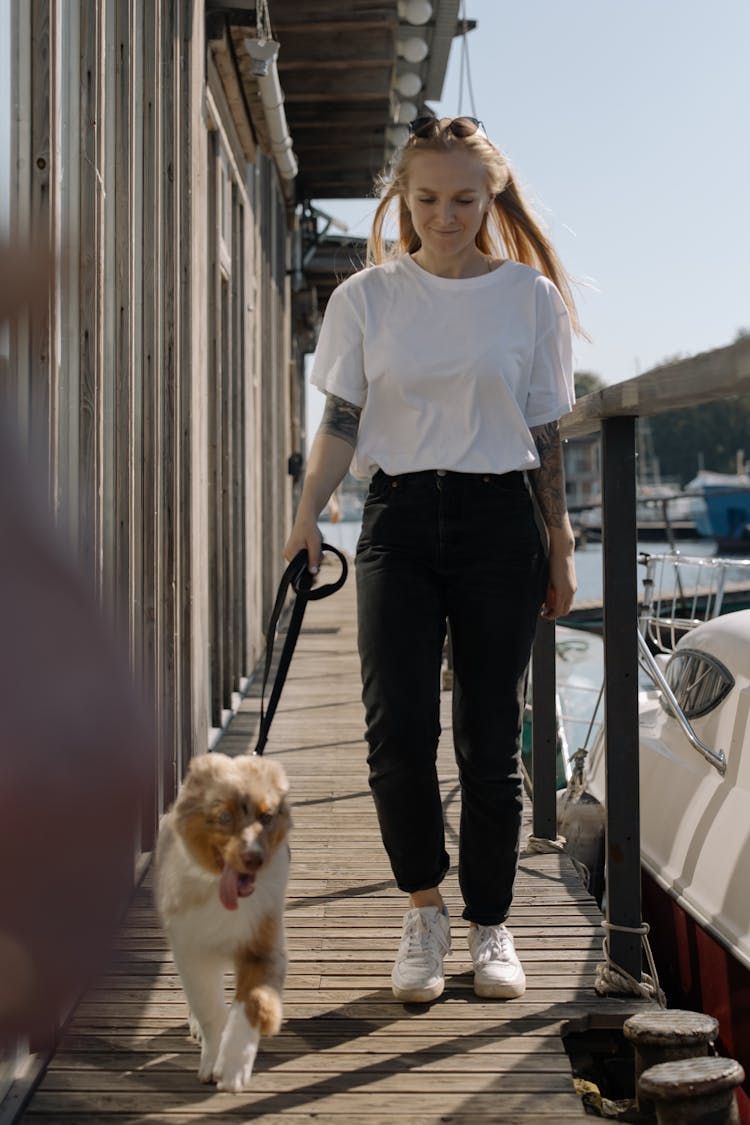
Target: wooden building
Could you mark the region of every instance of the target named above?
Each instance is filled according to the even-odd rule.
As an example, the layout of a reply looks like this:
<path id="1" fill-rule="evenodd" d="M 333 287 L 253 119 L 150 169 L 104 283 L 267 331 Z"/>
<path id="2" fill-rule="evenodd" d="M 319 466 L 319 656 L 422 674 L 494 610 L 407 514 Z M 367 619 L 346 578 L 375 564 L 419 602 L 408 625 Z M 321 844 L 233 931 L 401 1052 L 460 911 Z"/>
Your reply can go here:
<path id="1" fill-rule="evenodd" d="M 393 0 L 231 0 L 13 0 L 2 8 L 0 34 L 10 46 L 10 104 L 5 106 L 7 149 L 2 155 L 11 239 L 20 244 L 47 243 L 56 251 L 46 298 L 0 336 L 3 411 L 18 430 L 22 449 L 43 477 L 55 524 L 79 563 L 90 591 L 127 646 L 133 677 L 156 717 L 155 798 L 143 809 L 135 859 L 142 860 L 152 847 L 158 817 L 171 801 L 190 757 L 216 744 L 238 706 L 260 656 L 264 629 L 280 574 L 305 444 L 303 372 L 332 283 L 357 267 L 358 256 L 325 257 L 326 224 L 313 205 L 317 198 L 366 196 L 413 113 L 440 95 L 451 41 L 458 31 L 458 0 L 432 0 L 426 24 L 423 4 Z M 0 1093 L 9 1068 L 0 1053 Z"/>

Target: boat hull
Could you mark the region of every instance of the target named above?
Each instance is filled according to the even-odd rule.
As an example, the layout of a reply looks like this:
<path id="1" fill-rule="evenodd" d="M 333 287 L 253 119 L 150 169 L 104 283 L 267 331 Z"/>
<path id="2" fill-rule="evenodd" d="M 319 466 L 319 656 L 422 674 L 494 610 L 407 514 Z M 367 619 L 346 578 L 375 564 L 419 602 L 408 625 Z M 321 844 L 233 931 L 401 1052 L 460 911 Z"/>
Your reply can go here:
<path id="1" fill-rule="evenodd" d="M 642 912 L 651 929 L 649 938 L 659 971 L 661 984 L 670 1000 L 668 1005 L 713 1015 L 719 1022 L 718 1052 L 742 1063 L 746 1075 L 745 1084 L 736 1092 L 742 1125 L 750 1125 L 750 970 L 742 964 L 662 887 L 646 870 L 642 868 Z"/>
<path id="2" fill-rule="evenodd" d="M 652 689 L 639 692 L 640 832 L 644 920 L 649 922 L 656 965 L 671 1006 L 703 1011 L 716 1017 L 720 1027 L 719 1051 L 742 1062 L 747 1076 L 741 1097 L 743 1121 L 750 1125 L 750 898 L 748 879 L 750 862 L 750 611 L 744 610 L 713 618 L 688 631 L 676 645 L 677 670 L 672 684 L 693 709 L 692 728 L 704 746 L 724 755 L 725 769 L 717 769 L 692 745 L 669 707 L 665 707 L 659 691 Z M 606 800 L 606 741 L 612 754 L 623 752 L 616 728 L 595 740 L 586 762 L 587 793 L 603 804 Z"/>

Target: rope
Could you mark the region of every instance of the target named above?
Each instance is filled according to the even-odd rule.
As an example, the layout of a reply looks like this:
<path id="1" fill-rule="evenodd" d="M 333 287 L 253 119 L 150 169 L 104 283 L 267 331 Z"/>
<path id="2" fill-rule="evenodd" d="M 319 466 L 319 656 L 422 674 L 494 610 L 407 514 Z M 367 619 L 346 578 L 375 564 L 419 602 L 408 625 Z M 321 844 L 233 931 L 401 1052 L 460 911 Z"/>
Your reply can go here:
<path id="1" fill-rule="evenodd" d="M 638 927 L 622 926 L 603 920 L 602 925 L 606 931 L 613 931 L 641 935 L 650 971 L 643 974 L 640 982 L 611 959 L 609 951 L 608 934 L 605 934 L 602 945 L 605 962 L 597 966 L 595 980 L 595 991 L 600 995 L 623 994 L 638 995 L 650 1000 L 656 1000 L 661 1008 L 667 1008 L 666 997 L 659 984 L 658 975 L 648 937 L 650 929 L 649 924 L 644 922 Z"/>
<path id="2" fill-rule="evenodd" d="M 582 881 L 586 890 L 589 889 L 591 876 L 588 867 L 566 850 L 566 837 L 558 835 L 554 841 L 547 838 L 530 835 L 527 841 L 527 845 L 530 851 L 540 854 L 557 852 L 566 855 L 573 865 Z"/>
<path id="3" fill-rule="evenodd" d="M 259 41 L 264 41 L 273 37 L 267 0 L 258 0 L 256 7 L 256 34 Z"/>
<path id="4" fill-rule="evenodd" d="M 643 973 L 641 981 L 637 981 L 633 976 L 612 960 L 609 951 L 609 941 L 606 932 L 603 941 L 604 964 L 597 965 L 595 979 L 595 991 L 600 995 L 625 994 L 642 996 L 647 999 L 654 1000 L 663 1008 L 667 1007 L 666 997 L 660 986 L 657 970 L 648 938 L 650 927 L 645 922 L 636 928 L 618 925 L 602 919 L 602 925 L 605 931 L 612 931 L 639 934 L 642 938 L 650 973 Z M 586 866 L 566 851 L 566 838 L 558 835 L 555 840 L 529 835 L 527 845 L 530 851 L 536 853 L 554 853 L 567 854 L 588 890 L 590 883 L 590 872 Z"/>
<path id="5" fill-rule="evenodd" d="M 461 30 L 459 89 L 458 115 L 462 116 L 462 111 L 464 92 L 464 86 L 466 86 L 471 112 L 476 118 L 477 114 L 471 72 L 471 62 L 467 38 L 468 35 L 465 0 L 461 0 L 459 22 Z"/>

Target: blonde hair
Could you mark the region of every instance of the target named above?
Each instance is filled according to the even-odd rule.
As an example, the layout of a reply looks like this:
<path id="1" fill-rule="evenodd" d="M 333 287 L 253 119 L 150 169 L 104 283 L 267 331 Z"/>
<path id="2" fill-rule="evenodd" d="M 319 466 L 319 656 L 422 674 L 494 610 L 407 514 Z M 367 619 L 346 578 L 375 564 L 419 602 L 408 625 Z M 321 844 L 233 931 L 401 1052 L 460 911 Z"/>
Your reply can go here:
<path id="1" fill-rule="evenodd" d="M 427 152 L 448 153 L 462 148 L 476 157 L 485 170 L 493 203 L 484 217 L 476 237 L 476 244 L 481 253 L 506 257 L 538 269 L 556 285 L 568 310 L 574 330 L 584 336 L 571 290 L 571 281 L 550 241 L 545 235 L 518 187 L 506 158 L 481 131 L 465 137 L 457 137 L 447 128 L 438 128 L 433 135 L 422 137 L 411 136 L 394 157 L 389 170 L 382 174 L 378 181 L 380 201 L 376 210 L 367 248 L 367 265 L 378 264 L 392 257 L 417 251 L 421 245 L 405 201 L 411 164 L 415 156 Z M 382 230 L 394 202 L 398 208 L 398 241 L 388 246 Z"/>

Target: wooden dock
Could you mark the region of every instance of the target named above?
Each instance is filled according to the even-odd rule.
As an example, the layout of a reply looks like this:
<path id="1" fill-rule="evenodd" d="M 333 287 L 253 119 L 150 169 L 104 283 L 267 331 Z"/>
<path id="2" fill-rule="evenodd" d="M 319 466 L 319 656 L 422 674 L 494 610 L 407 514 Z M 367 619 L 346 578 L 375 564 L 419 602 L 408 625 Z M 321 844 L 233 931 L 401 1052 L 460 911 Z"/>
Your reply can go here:
<path id="1" fill-rule="evenodd" d="M 354 578 L 340 594 L 310 606 L 267 752 L 283 762 L 291 778 L 295 825 L 287 916 L 290 963 L 282 1033 L 262 1042 L 251 1093 L 224 1094 L 197 1081 L 198 1047 L 188 1038 L 186 1005 L 152 906 L 148 877 L 136 897 L 106 976 L 84 998 L 56 1056 L 26 1110 L 23 1122 L 86 1125 L 95 1123 L 188 1125 L 219 1120 L 358 1123 L 377 1125 L 403 1120 L 415 1125 L 437 1122 L 567 1123 L 586 1119 L 560 1035 L 562 1025 L 592 1012 L 618 1020 L 637 1009 L 638 1001 L 597 998 L 592 985 L 603 942 L 599 911 L 565 855 L 523 852 L 510 922 L 529 982 L 523 999 L 488 1002 L 474 997 L 455 869 L 443 887 L 452 918 L 453 949 L 446 963 L 446 993 L 431 1005 L 402 1005 L 392 998 L 389 973 L 400 933 L 405 898 L 395 888 L 380 840 L 367 782 L 354 618 Z M 455 867 L 460 799 L 450 740 L 450 698 L 445 695 L 440 770 L 448 830 L 448 847 Z M 257 698 L 248 698 L 219 748 L 231 754 L 247 749 L 256 725 Z"/>

